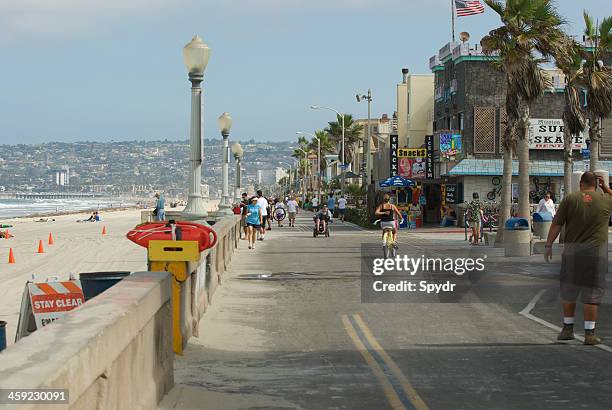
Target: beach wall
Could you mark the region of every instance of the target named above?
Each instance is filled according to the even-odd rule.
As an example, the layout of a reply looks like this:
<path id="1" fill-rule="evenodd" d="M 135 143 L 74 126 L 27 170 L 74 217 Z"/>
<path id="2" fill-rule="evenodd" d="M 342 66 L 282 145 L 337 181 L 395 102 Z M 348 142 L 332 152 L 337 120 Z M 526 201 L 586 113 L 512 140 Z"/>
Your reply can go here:
<path id="1" fill-rule="evenodd" d="M 231 258 L 240 241 L 240 216 L 231 216 L 222 218 L 214 224 L 213 228 L 217 234 L 217 243 L 214 247 L 203 252 L 200 263 L 190 265 L 191 276 L 182 285 L 182 292 L 183 332 L 183 341 L 185 345 L 191 336 L 198 336 L 198 329 L 199 321 L 213 300 L 213 296 L 217 288 L 221 284 L 223 272 L 229 269 Z"/>
<path id="2" fill-rule="evenodd" d="M 70 402 L 69 409 L 154 409 L 174 383 L 173 366 L 174 356 L 172 342 L 172 275 L 167 272 L 136 272 L 57 321 L 10 346 L 0 354 L 0 388 L 16 389 L 56 388 L 69 390 Z M 199 263 L 189 263 L 187 280 L 181 284 L 181 326 L 184 346 L 190 337 L 198 335 L 199 320 L 206 311 L 217 288 L 222 283 L 222 275 L 229 267 L 232 255 L 240 240 L 240 216 L 223 217 L 213 225 L 218 237 L 216 246 L 203 252 Z M 37 408 L 35 404 L 19 405 L 19 409 Z"/>
<path id="3" fill-rule="evenodd" d="M 0 388 L 18 389 L 56 388 L 69 390 L 70 408 L 79 409 L 154 409 L 163 396 L 172 388 L 174 383 L 173 368 L 171 298 L 171 276 L 166 272 L 137 272 L 74 311 L 70 312 L 59 321 L 36 332 L 0 353 Z M 17 405 L 19 409 L 38 408 L 35 404 Z"/>

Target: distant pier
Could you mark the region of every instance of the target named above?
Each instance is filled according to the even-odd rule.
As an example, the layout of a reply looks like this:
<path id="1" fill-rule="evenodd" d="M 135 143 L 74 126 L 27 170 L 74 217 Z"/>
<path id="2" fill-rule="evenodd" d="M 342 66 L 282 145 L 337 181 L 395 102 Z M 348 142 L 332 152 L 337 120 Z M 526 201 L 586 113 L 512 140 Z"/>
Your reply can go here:
<path id="1" fill-rule="evenodd" d="M 0 199 L 71 199 L 90 198 L 94 198 L 102 196 L 94 193 L 75 193 L 65 192 L 59 193 L 48 192 L 44 193 L 0 193 Z"/>

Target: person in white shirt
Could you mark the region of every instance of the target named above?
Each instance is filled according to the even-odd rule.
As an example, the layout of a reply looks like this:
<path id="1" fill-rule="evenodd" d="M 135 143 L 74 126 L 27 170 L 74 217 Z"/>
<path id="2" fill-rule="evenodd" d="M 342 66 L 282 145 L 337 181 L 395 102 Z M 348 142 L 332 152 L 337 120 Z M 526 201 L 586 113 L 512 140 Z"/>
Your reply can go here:
<path id="1" fill-rule="evenodd" d="M 268 211 L 269 205 L 267 199 L 263 195 L 261 190 L 257 190 L 257 205 L 259 205 L 261 209 L 262 219 L 262 224 L 259 231 L 260 234 L 258 240 L 264 241 L 265 237 L 265 233 L 266 227 L 265 229 L 266 222 L 269 218 Z"/>
<path id="2" fill-rule="evenodd" d="M 295 220 L 299 207 L 297 201 L 292 197 L 290 197 L 288 202 L 287 203 L 287 207 L 289 219 L 289 226 L 291 227 L 295 226 Z"/>
<path id="3" fill-rule="evenodd" d="M 338 201 L 338 210 L 340 218 L 341 221 L 344 222 L 346 207 L 347 201 L 344 197 L 344 195 L 342 195 Z"/>
<path id="4" fill-rule="evenodd" d="M 555 205 L 555 204 L 552 198 L 552 194 L 551 192 L 547 192 L 544 198 L 540 200 L 537 210 L 538 213 L 544 212 L 548 212 L 549 213 L 554 217 L 556 212 Z"/>
<path id="5" fill-rule="evenodd" d="M 317 196 L 314 196 L 311 203 L 312 207 L 314 212 L 318 212 L 319 202 L 319 200 Z"/>

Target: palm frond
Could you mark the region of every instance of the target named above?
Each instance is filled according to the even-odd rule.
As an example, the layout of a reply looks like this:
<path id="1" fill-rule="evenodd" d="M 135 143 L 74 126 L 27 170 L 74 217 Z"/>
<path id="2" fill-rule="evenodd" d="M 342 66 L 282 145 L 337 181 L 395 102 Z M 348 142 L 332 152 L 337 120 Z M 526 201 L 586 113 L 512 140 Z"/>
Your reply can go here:
<path id="1" fill-rule="evenodd" d="M 612 16 L 607 16 L 609 17 L 604 18 L 600 24 L 599 29 L 599 40 L 600 44 L 599 45 L 604 52 L 604 53 L 608 51 L 612 48 Z"/>
<path id="2" fill-rule="evenodd" d="M 499 15 L 502 16 L 504 15 L 504 11 L 505 7 L 503 2 L 495 0 L 484 0 L 487 5 L 494 11 Z"/>
<path id="3" fill-rule="evenodd" d="M 583 10 L 583 17 L 585 25 L 585 27 L 584 34 L 587 39 L 594 39 L 596 35 L 596 32 L 595 25 L 592 18 L 586 10 Z"/>

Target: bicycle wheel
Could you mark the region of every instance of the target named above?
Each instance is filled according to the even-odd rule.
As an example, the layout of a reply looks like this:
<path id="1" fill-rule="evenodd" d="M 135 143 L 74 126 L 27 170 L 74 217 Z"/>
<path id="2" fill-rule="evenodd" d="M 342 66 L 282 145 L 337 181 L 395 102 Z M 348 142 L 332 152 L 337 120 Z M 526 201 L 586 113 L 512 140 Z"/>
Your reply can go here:
<path id="1" fill-rule="evenodd" d="M 495 201 L 496 195 L 495 191 L 491 191 L 487 193 L 487 199 L 493 201 L 494 199 Z"/>
<path id="2" fill-rule="evenodd" d="M 492 177 L 491 181 L 494 186 L 500 185 L 501 183 L 501 178 L 499 176 L 496 176 Z"/>

